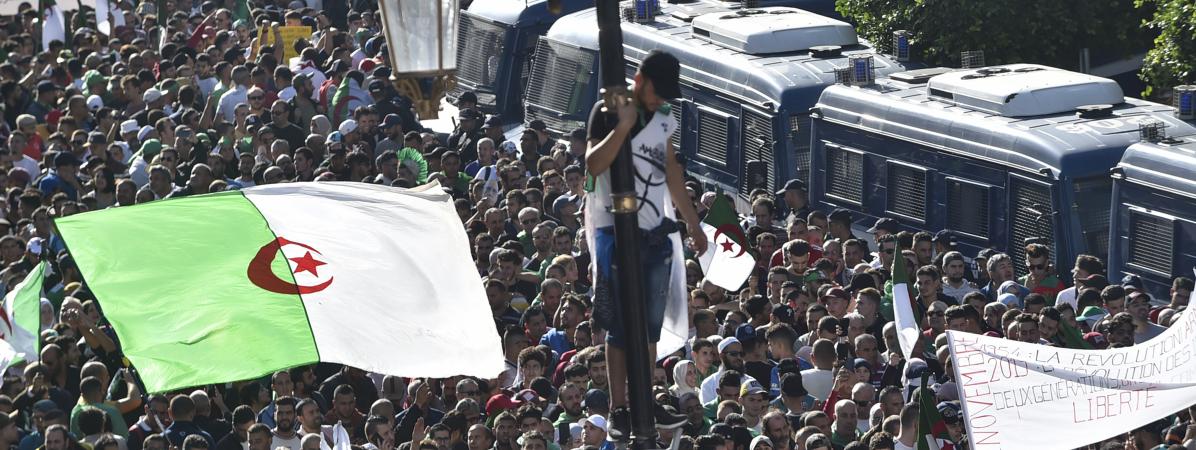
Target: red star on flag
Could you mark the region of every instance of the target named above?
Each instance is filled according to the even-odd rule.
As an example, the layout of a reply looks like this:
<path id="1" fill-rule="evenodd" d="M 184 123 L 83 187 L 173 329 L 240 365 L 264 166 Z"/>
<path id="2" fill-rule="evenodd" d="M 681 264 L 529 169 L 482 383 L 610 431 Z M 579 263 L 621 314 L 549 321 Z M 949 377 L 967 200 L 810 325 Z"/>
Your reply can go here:
<path id="1" fill-rule="evenodd" d="M 721 244 L 722 248 L 724 252 L 732 252 L 734 244 L 730 241 L 728 240 L 722 243 Z"/>
<path id="2" fill-rule="evenodd" d="M 317 270 L 319 266 L 326 265 L 327 263 L 319 261 L 312 257 L 312 253 L 309 251 L 302 257 L 287 258 L 296 263 L 295 273 L 304 272 L 309 272 L 314 276 L 318 276 Z"/>

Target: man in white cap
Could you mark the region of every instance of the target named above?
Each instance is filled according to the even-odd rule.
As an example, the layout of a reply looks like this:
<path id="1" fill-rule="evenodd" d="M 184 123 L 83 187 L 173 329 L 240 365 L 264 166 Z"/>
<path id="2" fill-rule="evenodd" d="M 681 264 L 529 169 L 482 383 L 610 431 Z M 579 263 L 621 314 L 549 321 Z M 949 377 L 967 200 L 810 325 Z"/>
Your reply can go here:
<path id="1" fill-rule="evenodd" d="M 86 103 L 88 110 L 94 113 L 104 107 L 104 103 L 102 98 L 98 95 L 91 95 L 86 99 Z"/>
<path id="2" fill-rule="evenodd" d="M 582 432 L 582 439 L 583 445 L 590 445 L 601 448 L 605 448 L 608 444 L 607 437 L 608 425 L 606 420 L 602 415 L 595 414 L 585 418 L 582 422 L 583 429 Z"/>
<path id="3" fill-rule="evenodd" d="M 338 128 L 343 140 L 344 147 L 347 149 L 351 149 L 360 139 L 360 133 L 357 132 L 358 128 L 358 124 L 356 120 L 352 119 L 347 119 L 340 124 Z"/>
<path id="4" fill-rule="evenodd" d="M 165 100 L 165 96 L 163 92 L 155 88 L 150 88 L 143 93 L 142 97 L 146 110 L 164 109 Z"/>
<path id="5" fill-rule="evenodd" d="M 716 398 L 718 394 L 719 381 L 723 372 L 727 370 L 732 370 L 743 371 L 743 346 L 737 338 L 730 336 L 720 341 L 717 346 L 721 363 L 718 372 L 707 377 L 701 384 L 700 399 L 703 404 L 707 403 Z"/>

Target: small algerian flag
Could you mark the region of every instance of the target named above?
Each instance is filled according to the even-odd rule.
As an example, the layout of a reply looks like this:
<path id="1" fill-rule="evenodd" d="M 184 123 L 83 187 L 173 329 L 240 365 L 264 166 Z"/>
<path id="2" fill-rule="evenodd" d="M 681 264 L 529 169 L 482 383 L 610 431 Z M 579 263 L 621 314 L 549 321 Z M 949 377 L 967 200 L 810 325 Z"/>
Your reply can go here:
<path id="1" fill-rule="evenodd" d="M 929 371 L 926 371 L 921 378 L 919 390 L 917 396 L 919 400 L 919 421 L 917 427 L 917 450 L 940 450 L 938 439 L 951 440 L 946 427 L 946 423 L 942 418 L 937 408 L 934 393 L 927 387 L 928 383 Z"/>
<path id="2" fill-rule="evenodd" d="M 747 239 L 744 231 L 737 221 L 737 217 L 732 207 L 723 195 L 716 195 L 701 226 L 707 237 L 708 247 L 707 251 L 701 255 L 699 261 L 708 281 L 716 285 L 731 291 L 740 289 L 753 270 L 756 262 L 753 256 L 747 252 Z"/>
<path id="3" fill-rule="evenodd" d="M 5 297 L 2 310 L 4 323 L 0 325 L 0 337 L 14 349 L 15 359 L 11 362 L 28 361 L 38 361 L 40 353 L 39 338 L 41 325 L 40 316 L 41 312 L 40 305 L 43 292 L 43 285 L 46 263 L 42 262 L 33 268 L 27 275 L 23 281 L 12 288 Z"/>
<path id="4" fill-rule="evenodd" d="M 481 282 L 471 261 L 468 238 L 448 194 L 435 184 L 408 190 L 369 184 L 324 182 L 279 184 L 89 212 L 56 220 L 56 225 L 82 273 L 150 393 L 255 378 L 282 369 L 319 362 L 341 363 L 376 373 L 407 377 L 446 377 L 460 374 L 490 379 L 504 370 L 504 359 Z"/>
<path id="5" fill-rule="evenodd" d="M 913 296 L 909 282 L 909 274 L 906 268 L 906 263 L 900 248 L 897 248 L 893 257 L 892 270 L 892 283 L 893 305 L 899 340 L 902 352 L 907 359 L 919 356 L 915 351 L 915 346 L 921 331 L 917 314 L 912 307 Z"/>

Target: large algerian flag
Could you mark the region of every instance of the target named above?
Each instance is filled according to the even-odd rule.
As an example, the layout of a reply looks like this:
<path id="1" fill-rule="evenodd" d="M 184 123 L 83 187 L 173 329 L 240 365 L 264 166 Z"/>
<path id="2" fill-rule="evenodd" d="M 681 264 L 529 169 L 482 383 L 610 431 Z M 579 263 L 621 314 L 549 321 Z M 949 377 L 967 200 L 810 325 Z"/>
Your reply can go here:
<path id="1" fill-rule="evenodd" d="M 737 217 L 732 207 L 723 195 L 717 195 L 709 208 L 701 226 L 707 237 L 708 250 L 700 257 L 699 261 L 707 280 L 716 285 L 731 291 L 740 289 L 755 267 L 756 260 L 747 251 L 747 240 L 744 231 L 737 221 Z"/>
<path id="2" fill-rule="evenodd" d="M 43 292 L 43 285 L 46 263 L 42 262 L 33 268 L 27 275 L 23 281 L 12 288 L 5 297 L 2 309 L 4 323 L 0 325 L 0 338 L 12 348 L 13 357 L 9 362 L 16 362 L 21 360 L 34 361 L 39 360 L 40 350 L 39 341 L 41 323 L 40 318 L 41 311 L 40 304 Z"/>
<path id="3" fill-rule="evenodd" d="M 899 341 L 902 352 L 907 359 L 919 356 L 914 348 L 921 331 L 919 316 L 914 310 L 912 304 L 913 297 L 909 281 L 909 274 L 906 268 L 906 262 L 900 248 L 896 248 L 892 265 L 892 284 L 893 306 Z"/>
<path id="4" fill-rule="evenodd" d="M 121 340 L 124 352 L 138 369 L 149 391 L 156 392 L 258 377 L 280 369 L 319 362 L 341 363 L 377 373 L 408 377 L 497 376 L 506 366 L 481 282 L 472 263 L 467 237 L 448 195 L 435 184 L 409 190 L 359 183 L 286 183 L 85 213 L 56 220 L 56 225 L 89 286 Z"/>

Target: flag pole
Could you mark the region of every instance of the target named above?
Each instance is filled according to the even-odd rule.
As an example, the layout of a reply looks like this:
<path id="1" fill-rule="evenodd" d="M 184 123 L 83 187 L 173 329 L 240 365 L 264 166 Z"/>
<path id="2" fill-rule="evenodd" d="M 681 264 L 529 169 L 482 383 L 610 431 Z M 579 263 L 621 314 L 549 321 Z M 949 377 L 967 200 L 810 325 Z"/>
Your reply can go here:
<path id="1" fill-rule="evenodd" d="M 637 216 L 637 201 L 629 136 L 610 167 L 615 239 L 615 263 L 619 269 L 619 290 L 617 294 L 625 332 L 627 380 L 631 420 L 631 449 L 644 450 L 657 447 L 651 387 L 651 368 L 648 363 L 656 357 L 649 354 L 642 279 L 640 271 L 639 244 L 639 228 Z M 617 108 L 613 102 L 620 96 L 629 96 L 625 80 L 619 0 L 596 0 L 596 12 L 599 30 L 599 53 L 604 102 L 608 111 L 613 113 Z"/>

